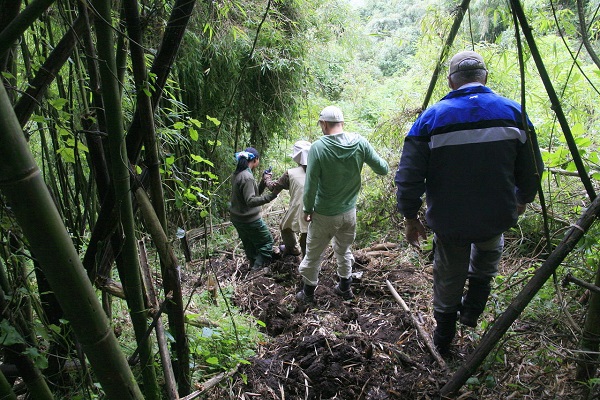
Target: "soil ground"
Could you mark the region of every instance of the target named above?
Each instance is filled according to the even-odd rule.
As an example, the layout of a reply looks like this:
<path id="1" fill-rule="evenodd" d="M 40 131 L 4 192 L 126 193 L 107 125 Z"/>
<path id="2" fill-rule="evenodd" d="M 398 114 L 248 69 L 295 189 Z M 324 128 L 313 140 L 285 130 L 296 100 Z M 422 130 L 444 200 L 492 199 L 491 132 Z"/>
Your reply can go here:
<path id="1" fill-rule="evenodd" d="M 412 317 L 416 319 L 424 331 L 431 335 L 435 326 L 431 307 L 432 279 L 431 252 L 421 252 L 392 244 L 382 244 L 371 248 L 354 251 L 355 261 L 352 288 L 356 298 L 346 302 L 332 291 L 338 279 L 331 247 L 325 253 L 314 305 L 299 303 L 294 296 L 302 287 L 298 271 L 299 257 L 288 256 L 275 259 L 268 269 L 251 272 L 239 248 L 211 260 L 218 270 L 219 280 L 235 287 L 233 302 L 236 307 L 264 322 L 268 340 L 259 344 L 256 355 L 248 365 L 242 365 L 234 375 L 208 391 L 205 399 L 349 399 L 437 399 L 441 388 L 475 349 L 481 337 L 508 304 L 499 304 L 498 298 L 491 299 L 477 329 L 458 325 L 458 332 L 450 355 L 444 358 L 445 368 L 441 367 L 429 350 L 424 339 L 415 328 Z M 574 382 L 574 356 L 578 337 L 562 322 L 563 314 L 556 308 L 556 319 L 539 318 L 523 315 L 514 324 L 494 351 L 453 398 L 462 399 L 569 399 L 600 398 L 597 385 L 590 395 Z M 530 260 L 511 259 L 510 253 L 511 239 L 507 237 L 507 248 L 500 267 L 500 274 L 509 275 L 532 264 Z M 409 307 L 410 314 L 404 311 L 391 294 L 385 282 L 390 282 Z M 509 289 L 495 287 L 497 292 Z"/>

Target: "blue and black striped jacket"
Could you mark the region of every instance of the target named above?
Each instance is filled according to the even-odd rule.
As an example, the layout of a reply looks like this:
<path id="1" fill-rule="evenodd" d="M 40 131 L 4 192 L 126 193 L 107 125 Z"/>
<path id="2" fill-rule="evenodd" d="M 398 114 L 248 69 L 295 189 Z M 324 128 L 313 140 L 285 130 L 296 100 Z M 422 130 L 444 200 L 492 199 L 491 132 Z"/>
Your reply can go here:
<path id="1" fill-rule="evenodd" d="M 524 131 L 521 107 L 518 103 L 498 95 L 484 85 L 470 85 L 451 92 L 440 101 L 423 112 L 416 121 L 406 137 L 399 166 L 395 176 L 398 211 L 408 218 L 415 218 L 422 204 L 421 196 L 425 194 L 427 206 L 426 215 L 427 224 L 434 232 L 444 238 L 457 242 L 475 242 L 485 240 L 504 232 L 516 223 L 518 216 L 516 209 L 517 203 L 525 204 L 534 200 L 538 188 L 543 166 L 532 123 L 526 118 L 529 130 Z"/>

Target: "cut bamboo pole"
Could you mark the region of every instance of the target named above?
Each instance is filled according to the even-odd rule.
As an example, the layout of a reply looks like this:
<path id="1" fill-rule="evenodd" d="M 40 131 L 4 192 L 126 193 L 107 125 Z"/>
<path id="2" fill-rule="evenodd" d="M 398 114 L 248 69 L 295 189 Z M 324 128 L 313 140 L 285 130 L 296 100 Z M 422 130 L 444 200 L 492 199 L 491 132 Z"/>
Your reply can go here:
<path id="1" fill-rule="evenodd" d="M 390 280 L 386 280 L 386 284 L 395 299 L 407 313 L 408 313 L 415 328 L 424 341 L 428 349 L 435 359 L 440 366 L 444 369 L 447 367 L 443 359 L 437 350 L 436 350 L 428 333 L 424 331 L 421 325 L 411 312 L 407 305 L 397 292 L 389 281 Z"/>

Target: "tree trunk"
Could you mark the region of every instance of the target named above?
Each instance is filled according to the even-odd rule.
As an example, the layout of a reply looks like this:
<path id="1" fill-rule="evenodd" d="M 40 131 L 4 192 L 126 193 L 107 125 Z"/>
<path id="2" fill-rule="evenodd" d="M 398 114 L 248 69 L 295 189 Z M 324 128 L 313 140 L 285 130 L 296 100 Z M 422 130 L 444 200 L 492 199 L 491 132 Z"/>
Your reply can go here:
<path id="1" fill-rule="evenodd" d="M 80 261 L 79 257 L 51 198 L 38 168 L 34 160 L 4 88 L 0 84 L 0 188 L 11 206 L 17 221 L 21 227 L 67 318 L 70 322 L 92 365 L 96 375 L 109 398 L 116 399 L 143 399 L 130 369 Z"/>

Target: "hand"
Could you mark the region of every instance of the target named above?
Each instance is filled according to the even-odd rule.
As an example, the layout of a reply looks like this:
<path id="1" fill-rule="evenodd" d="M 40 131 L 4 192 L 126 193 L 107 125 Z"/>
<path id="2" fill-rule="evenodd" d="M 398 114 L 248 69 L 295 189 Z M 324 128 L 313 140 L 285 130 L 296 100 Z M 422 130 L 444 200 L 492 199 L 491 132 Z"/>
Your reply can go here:
<path id="1" fill-rule="evenodd" d="M 310 222 L 312 219 L 312 213 L 304 213 L 304 218 L 306 222 Z"/>
<path id="2" fill-rule="evenodd" d="M 267 181 L 267 178 L 269 178 L 269 181 L 272 176 L 272 173 L 270 172 L 266 172 L 265 170 L 262 175 L 262 179 L 263 181 Z"/>
<path id="3" fill-rule="evenodd" d="M 522 215 L 526 210 L 526 204 L 521 204 L 517 203 L 517 207 L 516 207 L 518 215 Z"/>
<path id="4" fill-rule="evenodd" d="M 427 238 L 424 226 L 418 218 L 414 218 L 412 219 L 405 219 L 405 237 L 408 242 L 413 246 L 420 249 L 419 237 L 425 239 Z"/>

